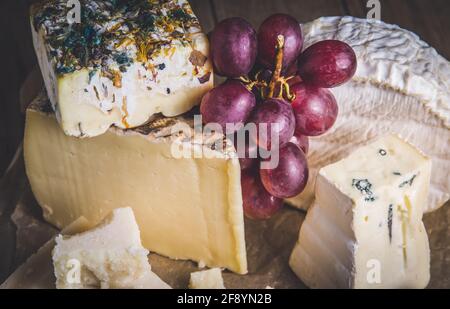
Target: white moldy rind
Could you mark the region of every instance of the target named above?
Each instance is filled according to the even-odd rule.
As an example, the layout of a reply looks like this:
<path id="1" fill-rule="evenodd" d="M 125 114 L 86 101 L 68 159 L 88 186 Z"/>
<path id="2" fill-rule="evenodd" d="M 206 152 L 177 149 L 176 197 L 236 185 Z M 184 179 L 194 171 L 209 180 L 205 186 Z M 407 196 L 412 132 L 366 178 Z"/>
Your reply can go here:
<path id="1" fill-rule="evenodd" d="M 288 201 L 294 206 L 304 209 L 308 208 L 314 196 L 314 184 L 318 169 L 326 165 L 339 160 L 346 156 L 357 147 L 366 144 L 369 140 L 391 132 L 397 133 L 405 139 L 418 147 L 432 159 L 433 166 L 429 199 L 424 212 L 431 212 L 443 205 L 450 198 L 450 153 L 448 149 L 450 142 L 450 64 L 431 47 L 407 30 L 375 20 L 368 20 L 349 17 L 323 17 L 302 26 L 305 38 L 305 48 L 320 40 L 337 39 L 348 43 L 355 51 L 358 61 L 358 68 L 353 79 L 345 85 L 332 89 L 338 102 L 339 114 L 336 123 L 330 131 L 322 136 L 310 139 L 310 150 L 308 157 L 311 175 L 307 188 L 303 193 Z"/>
<path id="2" fill-rule="evenodd" d="M 334 39 L 343 41 L 351 45 L 358 57 L 358 67 L 353 80 L 360 82 L 369 82 L 396 90 L 407 95 L 417 96 L 429 109 L 442 118 L 446 127 L 450 129 L 450 65 L 448 61 L 438 54 L 436 50 L 423 41 L 415 34 L 402 28 L 373 19 L 369 20 L 350 17 L 324 17 L 302 26 L 305 36 L 305 48 L 319 41 L 327 39 Z"/>

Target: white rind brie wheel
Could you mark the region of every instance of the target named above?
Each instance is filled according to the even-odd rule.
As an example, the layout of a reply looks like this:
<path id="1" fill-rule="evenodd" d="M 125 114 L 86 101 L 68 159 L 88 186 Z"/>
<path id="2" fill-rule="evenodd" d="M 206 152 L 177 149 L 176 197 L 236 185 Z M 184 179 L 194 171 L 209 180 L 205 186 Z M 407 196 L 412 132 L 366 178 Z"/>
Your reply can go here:
<path id="1" fill-rule="evenodd" d="M 432 160 L 431 188 L 425 212 L 430 212 L 442 206 L 450 197 L 450 148 L 450 63 L 416 35 L 395 25 L 390 25 L 377 20 L 369 20 L 350 17 L 323 17 L 302 26 L 305 39 L 305 48 L 321 40 L 334 39 L 343 41 L 352 46 L 356 53 L 358 61 L 358 69 L 352 80 L 346 84 L 333 90 L 339 105 L 339 113 L 337 121 L 331 130 L 323 136 L 312 138 L 308 158 L 311 174 L 309 184 L 303 193 L 287 201 L 293 206 L 306 210 L 310 205 L 314 197 L 314 183 L 318 170 L 322 167 L 346 157 L 353 150 L 387 133 L 396 133 L 426 153 Z"/>

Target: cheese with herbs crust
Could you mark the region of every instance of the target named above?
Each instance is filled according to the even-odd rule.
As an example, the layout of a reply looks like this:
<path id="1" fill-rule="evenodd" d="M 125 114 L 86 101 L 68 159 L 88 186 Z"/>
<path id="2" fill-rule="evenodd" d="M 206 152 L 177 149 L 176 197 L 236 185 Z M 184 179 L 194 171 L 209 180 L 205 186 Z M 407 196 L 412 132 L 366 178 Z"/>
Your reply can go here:
<path id="1" fill-rule="evenodd" d="M 154 0 L 112 1 L 86 0 L 81 2 L 81 23 L 68 24 L 67 18 L 70 8 L 65 0 L 52 0 L 32 6 L 31 13 L 33 42 L 47 91 L 58 121 L 66 135 L 80 137 L 90 137 L 102 134 L 112 125 L 122 128 L 132 128 L 144 124 L 154 114 L 161 113 L 167 116 L 174 116 L 184 113 L 200 102 L 201 98 L 214 84 L 211 63 L 209 59 L 209 44 L 206 36 L 202 33 L 198 20 L 186 0 Z"/>

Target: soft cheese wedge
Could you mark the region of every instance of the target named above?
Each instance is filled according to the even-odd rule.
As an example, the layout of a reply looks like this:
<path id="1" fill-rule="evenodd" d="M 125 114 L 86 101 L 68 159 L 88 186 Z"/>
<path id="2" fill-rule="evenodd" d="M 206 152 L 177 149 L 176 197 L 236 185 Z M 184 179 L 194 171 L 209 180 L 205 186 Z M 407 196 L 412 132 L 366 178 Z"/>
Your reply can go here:
<path id="1" fill-rule="evenodd" d="M 450 63 L 416 35 L 395 25 L 390 25 L 377 20 L 368 20 L 349 17 L 324 17 L 303 25 L 305 48 L 320 40 L 331 39 L 341 40 L 352 46 L 357 56 L 358 66 L 355 76 L 351 81 L 340 87 L 332 89 L 339 104 L 339 113 L 336 123 L 328 133 L 318 138 L 311 138 L 308 159 L 310 170 L 310 182 L 303 193 L 289 202 L 297 207 L 307 209 L 314 196 L 314 181 L 319 169 L 348 155 L 350 150 L 368 143 L 372 139 L 393 132 L 399 134 L 409 142 L 421 148 L 433 161 L 429 199 L 425 206 L 425 212 L 433 211 L 443 205 L 450 198 L 450 154 L 449 150 L 450 140 Z"/>
<path id="2" fill-rule="evenodd" d="M 33 6 L 31 12 L 33 41 L 38 60 L 53 109 L 64 132 L 68 135 L 80 137 L 88 137 L 102 134 L 112 125 L 122 128 L 136 127 L 144 123 L 154 114 L 160 112 L 167 116 L 175 116 L 190 110 L 213 85 L 213 77 L 209 54 L 209 47 L 206 35 L 202 33 L 199 23 L 187 1 L 183 0 L 129 1 L 93 0 L 82 1 L 81 22 L 69 25 L 67 16 L 72 16 L 66 0 L 51 0 Z"/>
<path id="3" fill-rule="evenodd" d="M 56 245 L 52 253 L 57 288 L 171 288 L 166 284 L 156 275 L 152 272 L 147 256 L 149 252 L 141 245 L 140 233 L 133 212 L 131 208 L 121 208 L 115 210 L 94 229 L 72 236 L 64 236 L 60 235 L 56 237 Z"/>
<path id="4" fill-rule="evenodd" d="M 103 135 L 87 139 L 66 136 L 59 127 L 45 95 L 40 95 L 27 109 L 24 149 L 26 171 L 35 197 L 43 209 L 46 220 L 61 228 L 80 216 L 86 217 L 90 222 L 97 223 L 115 208 L 132 206 L 140 229 L 143 245 L 151 251 L 176 259 L 188 259 L 200 262 L 211 267 L 224 267 L 238 273 L 246 273 L 247 269 L 239 162 L 232 145 L 228 145 L 222 150 L 217 149 L 214 142 L 223 140 L 223 136 L 209 136 L 210 140 L 196 138 L 192 133 L 193 118 L 178 117 L 174 118 L 161 117 L 133 130 L 111 128 Z M 188 150 L 192 156 L 180 157 L 173 154 L 173 149 Z"/>
<path id="5" fill-rule="evenodd" d="M 214 268 L 208 270 L 200 271 L 191 273 L 190 278 L 189 289 L 226 289 L 223 282 L 222 273 L 220 268 Z"/>
<path id="6" fill-rule="evenodd" d="M 301 280 L 311 288 L 425 288 L 430 278 L 430 255 L 427 234 L 422 221 L 423 211 L 426 205 L 430 179 L 431 161 L 413 146 L 394 135 L 389 135 L 354 152 L 346 158 L 321 169 L 316 182 L 316 200 L 301 227 L 299 238 L 290 258 L 290 266 Z"/>

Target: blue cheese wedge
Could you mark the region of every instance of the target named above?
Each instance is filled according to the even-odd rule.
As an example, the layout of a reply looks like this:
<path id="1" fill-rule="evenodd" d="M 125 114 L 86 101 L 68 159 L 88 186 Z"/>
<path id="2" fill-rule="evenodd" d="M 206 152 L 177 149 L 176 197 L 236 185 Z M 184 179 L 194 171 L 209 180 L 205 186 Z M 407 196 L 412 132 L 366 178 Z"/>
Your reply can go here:
<path id="1" fill-rule="evenodd" d="M 307 209 L 314 196 L 314 181 L 319 169 L 348 155 L 350 150 L 366 144 L 371 140 L 393 132 L 402 136 L 407 141 L 420 147 L 433 161 L 430 191 L 425 212 L 430 212 L 445 204 L 450 199 L 450 154 L 448 150 L 450 142 L 450 63 L 435 50 L 413 33 L 395 25 L 387 24 L 381 21 L 361 19 L 347 16 L 342 17 L 323 17 L 303 25 L 305 40 L 305 48 L 321 40 L 336 39 L 346 42 L 355 50 L 358 62 L 358 68 L 352 80 L 342 86 L 332 89 L 339 104 L 339 115 L 333 128 L 323 136 L 311 139 L 308 161 L 310 169 L 311 180 L 304 192 L 288 202 L 299 208 Z"/>
<path id="2" fill-rule="evenodd" d="M 71 236 L 64 236 L 60 235 L 56 237 L 56 244 L 52 254 L 57 288 L 171 288 L 151 271 L 147 256 L 149 252 L 141 245 L 140 232 L 131 208 L 121 208 L 115 210 L 96 227 L 91 230 Z"/>
<path id="3" fill-rule="evenodd" d="M 207 270 L 201 271 L 191 273 L 190 277 L 189 288 L 192 289 L 225 289 L 222 276 L 222 272 L 220 268 L 215 268 Z"/>
<path id="4" fill-rule="evenodd" d="M 427 286 L 430 276 L 430 255 L 427 234 L 422 221 L 422 216 L 426 205 L 430 181 L 431 161 L 418 150 L 395 135 L 389 135 L 359 149 L 343 160 L 325 167 L 319 171 L 315 189 L 316 199 L 301 227 L 299 238 L 290 258 L 290 266 L 301 280 L 311 288 L 423 288 Z"/>
<path id="5" fill-rule="evenodd" d="M 239 161 L 232 144 L 224 140 L 224 136 L 220 134 L 194 134 L 193 119 L 188 114 L 171 118 L 161 116 L 138 128 L 126 130 L 113 127 L 103 134 L 93 138 L 81 139 L 65 135 L 59 127 L 46 96 L 41 94 L 27 109 L 24 143 L 24 153 L 26 172 L 34 195 L 43 209 L 45 219 L 59 228 L 63 228 L 82 215 L 95 225 L 115 208 L 131 206 L 138 222 L 144 247 L 151 251 L 176 259 L 189 259 L 211 267 L 223 267 L 238 273 L 247 273 L 247 268 Z"/>
<path id="6" fill-rule="evenodd" d="M 51 0 L 32 6 L 31 13 L 33 42 L 48 94 L 57 119 L 65 134 L 77 137 L 90 137 L 102 134 L 112 125 L 122 128 L 131 128 L 144 124 L 154 113 L 161 113 L 166 116 L 175 116 L 190 110 L 213 85 L 213 75 L 208 53 L 209 47 L 206 35 L 202 33 L 199 23 L 187 1 L 183 0 L 136 0 L 132 1 L 92 0 L 81 1 L 81 22 L 69 24 L 67 18 L 70 8 L 65 0 Z"/>

